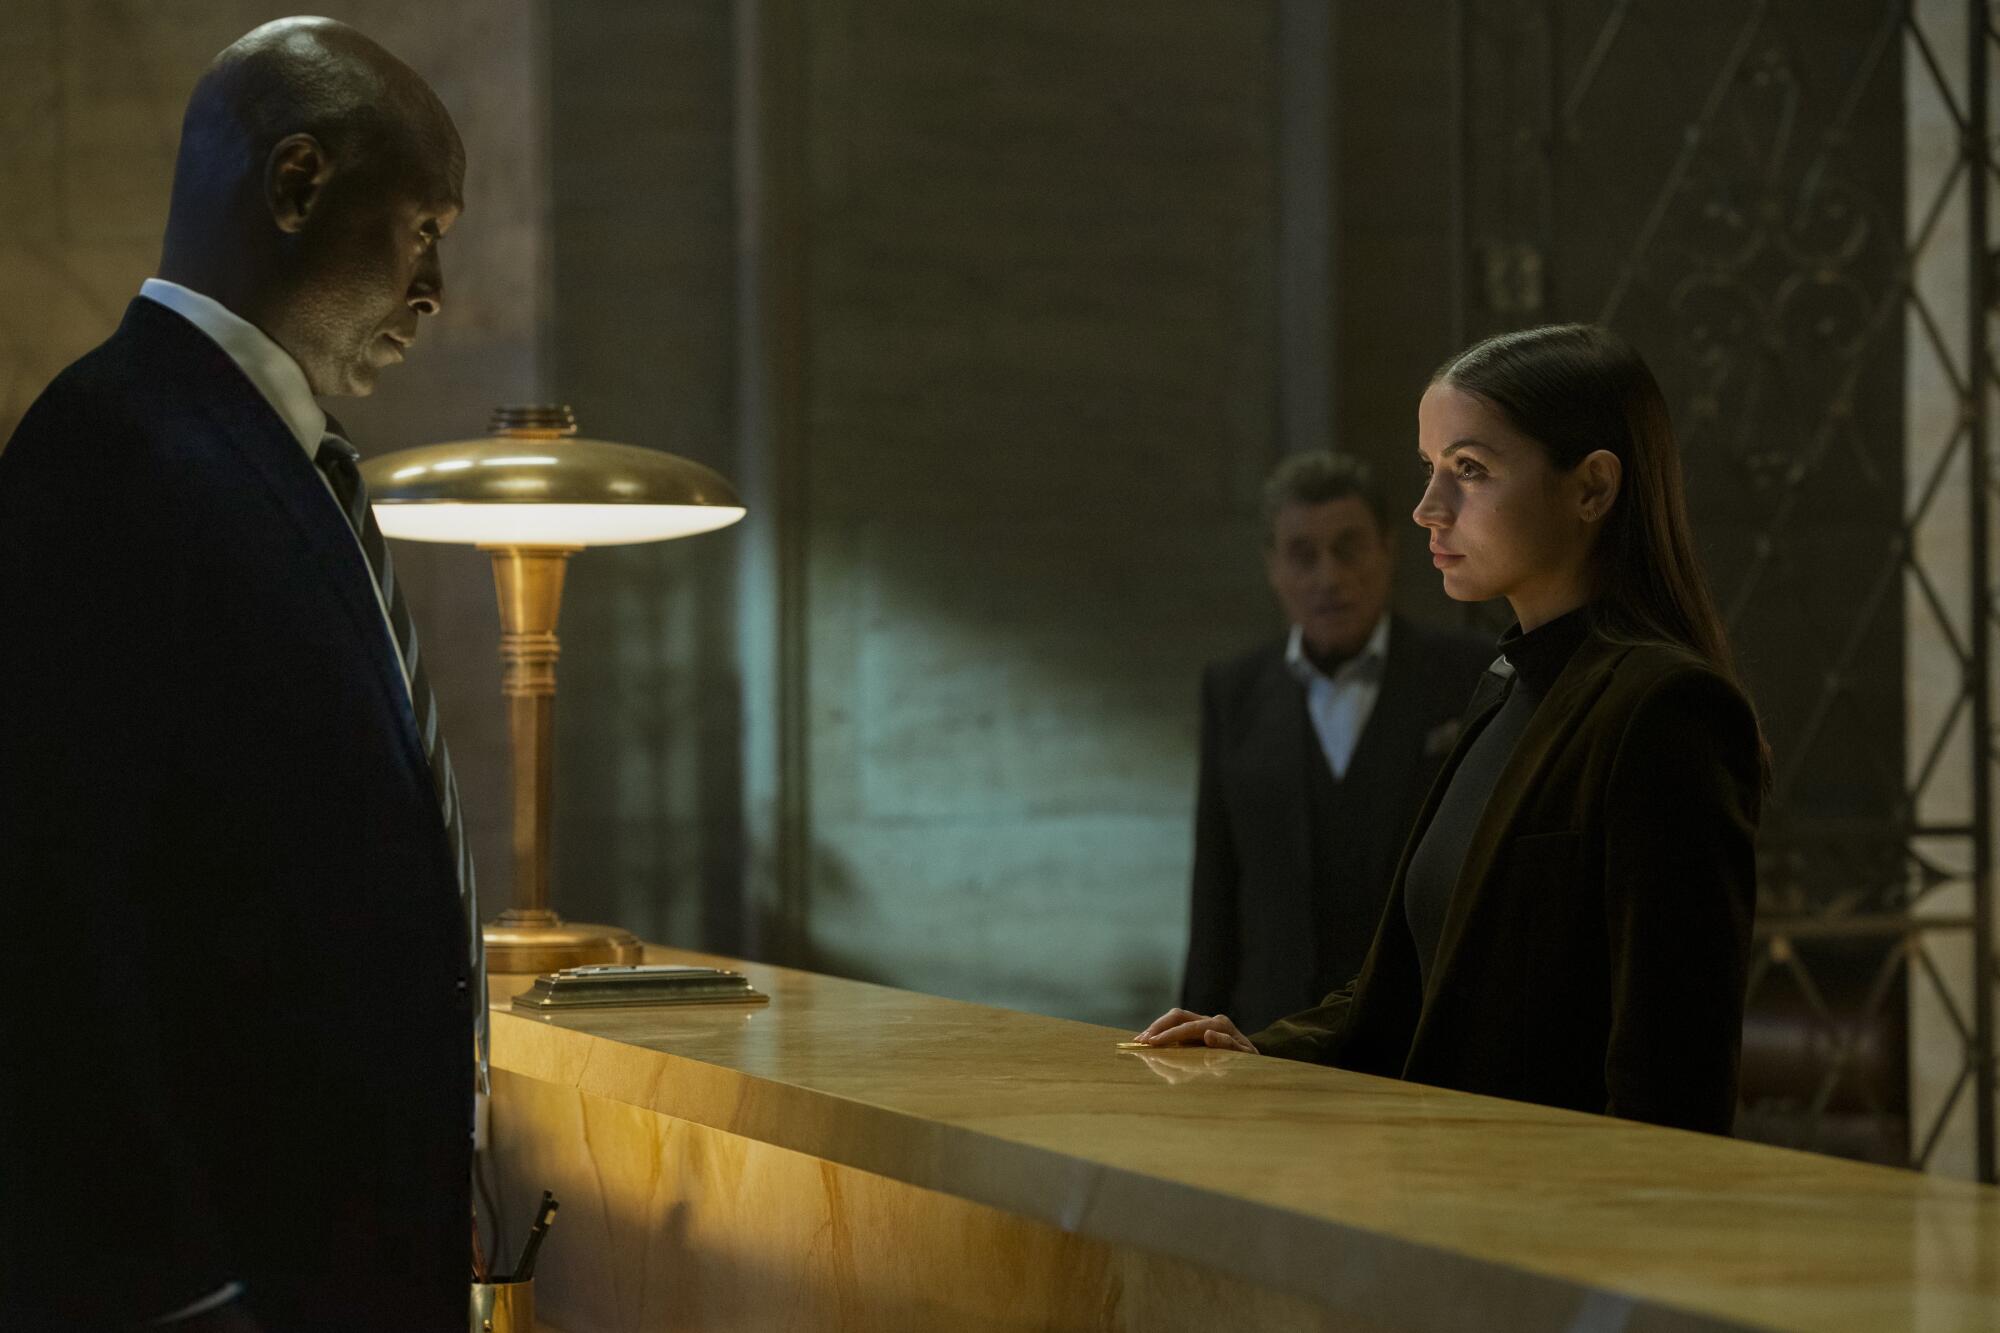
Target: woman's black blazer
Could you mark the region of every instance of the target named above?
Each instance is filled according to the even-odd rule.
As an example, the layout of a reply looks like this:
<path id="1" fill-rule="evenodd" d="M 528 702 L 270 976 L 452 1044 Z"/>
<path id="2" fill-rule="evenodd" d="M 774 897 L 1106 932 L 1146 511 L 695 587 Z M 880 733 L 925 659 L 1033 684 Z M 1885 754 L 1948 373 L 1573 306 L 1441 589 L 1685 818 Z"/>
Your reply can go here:
<path id="1" fill-rule="evenodd" d="M 1668 646 L 1613 643 L 1593 635 L 1581 645 L 1535 713 L 1504 769 L 1467 850 L 1426 987 L 1406 920 L 1404 894 L 1410 855 L 1470 745 L 1498 709 L 1498 693 L 1474 714 L 1430 793 L 1400 862 L 1382 922 L 1358 979 L 1316 1007 L 1279 1021 L 1251 1038 L 1262 1052 L 1467 1091 L 1719 1133 L 1731 1128 L 1755 897 L 1754 839 L 1764 782 L 1759 731 L 1750 704 L 1730 681 L 1691 655 Z"/>

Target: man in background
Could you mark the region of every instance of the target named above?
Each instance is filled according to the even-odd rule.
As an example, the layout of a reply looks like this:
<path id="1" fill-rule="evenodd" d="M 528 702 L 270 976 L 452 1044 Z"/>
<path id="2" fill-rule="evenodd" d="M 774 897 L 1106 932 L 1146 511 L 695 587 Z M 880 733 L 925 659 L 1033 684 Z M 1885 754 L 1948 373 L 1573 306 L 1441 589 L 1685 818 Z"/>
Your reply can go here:
<path id="1" fill-rule="evenodd" d="M 63 372 L 27 413 L 0 461 L 0 913 L 9 1002 L 0 1022 L 0 1326 L 12 1329 L 463 1331 L 468 1299 L 474 1017 L 482 997 L 459 812 L 420 655 L 347 445 L 314 396 L 367 394 L 443 302 L 439 244 L 460 211 L 464 151 L 450 117 L 421 77 L 362 34 L 321 18 L 261 26 L 221 53 L 195 87 L 184 118 L 161 263 L 108 341 Z"/>
<path id="2" fill-rule="evenodd" d="M 1396 530 L 1365 464 L 1350 456 L 1313 452 L 1287 458 L 1266 482 L 1264 502 L 1266 574 L 1290 628 L 1282 637 L 1204 672 L 1190 939 L 1181 1005 L 1200 1014 L 1225 1013 L 1250 1032 L 1312 1004 L 1356 976 L 1374 935 L 1396 864 L 1429 787 L 1456 738 L 1459 719 L 1495 649 L 1487 639 L 1423 626 L 1388 611 Z"/>

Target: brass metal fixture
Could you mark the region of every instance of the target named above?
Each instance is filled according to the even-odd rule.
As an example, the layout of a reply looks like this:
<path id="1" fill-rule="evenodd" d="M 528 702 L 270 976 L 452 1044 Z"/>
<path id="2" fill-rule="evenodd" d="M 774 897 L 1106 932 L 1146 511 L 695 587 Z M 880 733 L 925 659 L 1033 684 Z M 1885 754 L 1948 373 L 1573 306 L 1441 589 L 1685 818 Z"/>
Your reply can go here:
<path id="1" fill-rule="evenodd" d="M 492 973 L 539 973 L 585 964 L 639 962 L 642 951 L 636 936 L 616 927 L 566 922 L 552 909 L 549 871 L 553 801 L 553 726 L 560 603 L 569 556 L 588 546 L 659 540 L 710 531 L 740 520 L 746 512 L 726 480 L 701 464 L 659 451 L 579 437 L 567 407 L 497 408 L 488 437 L 403 449 L 362 466 L 377 520 L 387 537 L 469 543 L 491 554 L 502 629 L 500 649 L 513 764 L 513 904 L 483 928 L 488 967 Z"/>

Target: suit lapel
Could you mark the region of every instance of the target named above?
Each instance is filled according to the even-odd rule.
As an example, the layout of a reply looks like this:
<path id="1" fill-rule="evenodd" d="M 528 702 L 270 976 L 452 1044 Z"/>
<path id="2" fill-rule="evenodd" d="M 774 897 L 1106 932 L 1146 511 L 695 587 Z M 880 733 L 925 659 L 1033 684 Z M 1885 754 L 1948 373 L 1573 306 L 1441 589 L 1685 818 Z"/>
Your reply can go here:
<path id="1" fill-rule="evenodd" d="M 1251 798 L 1239 808 L 1258 811 L 1259 833 L 1279 866 L 1290 871 L 1273 881 L 1293 887 L 1290 899 L 1270 905 L 1298 945 L 1310 946 L 1313 920 L 1309 887 L 1313 873 L 1305 766 L 1311 722 L 1306 713 L 1301 686 L 1290 674 L 1281 655 L 1268 659 L 1249 698 L 1252 702 L 1230 759 L 1233 781 Z"/>
<path id="2" fill-rule="evenodd" d="M 195 410 L 205 417 L 242 467 L 257 477 L 298 538 L 311 568 L 319 573 L 344 608 L 404 744 L 421 760 L 422 752 L 401 671 L 383 627 L 372 576 L 348 526 L 292 432 L 226 353 L 180 316 L 141 297 L 127 317 L 140 319 L 139 332 L 147 335 L 157 320 L 157 335 L 179 341 L 194 357 L 199 373 L 213 382 L 214 392 L 193 394 Z"/>
<path id="3" fill-rule="evenodd" d="M 1536 710 L 1498 778 L 1473 835 L 1450 898 L 1425 999 L 1436 993 L 1441 978 L 1448 975 L 1468 917 L 1511 833 L 1524 802 L 1535 791 L 1549 762 L 1608 684 L 1612 666 L 1624 650 L 1593 636 L 1586 639 Z M 1479 727 L 1469 727 L 1453 759 L 1454 765 Z M 1500 703 L 1496 696 L 1478 719 L 1481 726 Z M 1433 795 L 1432 806 L 1446 783 L 1441 781 Z"/>
<path id="4" fill-rule="evenodd" d="M 1466 713 L 1457 739 L 1426 796 L 1397 864 L 1391 891 L 1391 907 L 1399 911 L 1411 857 L 1436 814 L 1437 809 L 1466 753 L 1497 710 L 1504 696 L 1499 685 L 1493 683 L 1495 678 L 1489 673 L 1475 689 L 1474 698 Z"/>

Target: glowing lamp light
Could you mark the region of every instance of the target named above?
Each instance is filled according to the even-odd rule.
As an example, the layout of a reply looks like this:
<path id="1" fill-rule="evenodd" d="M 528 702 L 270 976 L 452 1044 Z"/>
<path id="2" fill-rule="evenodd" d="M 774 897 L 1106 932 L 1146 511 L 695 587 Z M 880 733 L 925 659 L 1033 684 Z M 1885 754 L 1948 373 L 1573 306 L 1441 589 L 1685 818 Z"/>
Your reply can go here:
<path id="1" fill-rule="evenodd" d="M 490 972 L 537 973 L 580 964 L 638 962 L 643 951 L 637 938 L 618 928 L 563 921 L 549 905 L 549 883 L 556 633 L 567 557 L 584 547 L 640 543 L 695 535 L 735 524 L 747 512 L 725 478 L 698 463 L 660 451 L 577 437 L 574 418 L 567 407 L 510 407 L 496 410 L 488 436 L 406 449 L 367 462 L 362 469 L 378 524 L 388 538 L 476 545 L 492 554 L 502 626 L 503 694 L 508 702 L 513 771 L 514 904 L 483 928 Z"/>

